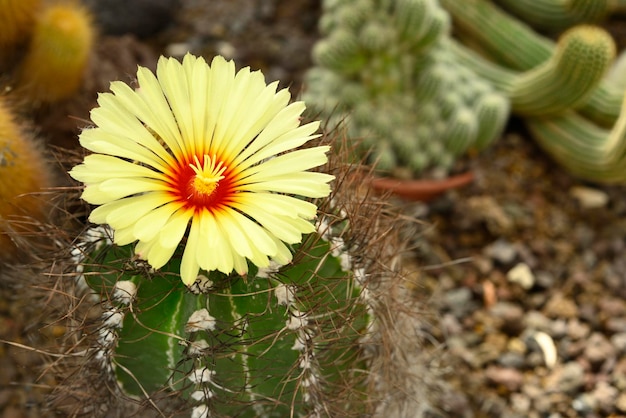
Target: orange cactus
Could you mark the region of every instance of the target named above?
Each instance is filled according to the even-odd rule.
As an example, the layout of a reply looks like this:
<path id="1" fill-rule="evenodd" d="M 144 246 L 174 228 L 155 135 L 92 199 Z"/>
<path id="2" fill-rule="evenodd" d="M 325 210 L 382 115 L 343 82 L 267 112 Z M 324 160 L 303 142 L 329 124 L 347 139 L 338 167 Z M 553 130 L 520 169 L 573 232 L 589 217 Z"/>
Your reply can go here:
<path id="1" fill-rule="evenodd" d="M 24 131 L 15 119 L 6 103 L 0 99 L 0 259 L 7 259 L 16 255 L 16 249 L 8 232 L 16 229 L 12 223 L 24 216 L 42 220 L 46 214 L 46 205 L 45 200 L 30 193 L 41 191 L 52 184 L 52 174 L 42 152 L 30 135 Z"/>
<path id="2" fill-rule="evenodd" d="M 65 4 L 54 4 L 44 8 L 36 21 L 29 47 L 16 75 L 16 85 L 18 93 L 28 99 L 34 104 L 55 102 L 72 96 L 80 87 L 94 39 L 94 28 L 91 16 L 85 7 L 72 3 Z"/>
<path id="3" fill-rule="evenodd" d="M 21 42 L 27 39 L 34 23 L 35 19 L 35 15 L 39 7 L 40 0 L 0 0 L 0 26 L 3 30 L 0 30 L 0 48 L 5 48 Z"/>

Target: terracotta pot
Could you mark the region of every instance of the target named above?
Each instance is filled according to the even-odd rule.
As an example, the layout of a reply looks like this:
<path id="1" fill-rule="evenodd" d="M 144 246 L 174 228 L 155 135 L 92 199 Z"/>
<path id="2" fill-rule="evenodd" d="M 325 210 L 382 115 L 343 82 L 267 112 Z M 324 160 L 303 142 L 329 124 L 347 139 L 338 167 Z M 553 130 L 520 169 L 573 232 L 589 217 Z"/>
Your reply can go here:
<path id="1" fill-rule="evenodd" d="M 379 192 L 389 192 L 395 195 L 409 200 L 420 201 L 429 201 L 441 195 L 449 190 L 465 186 L 473 182 L 474 176 L 472 172 L 467 172 L 462 174 L 452 176 L 441 180 L 425 179 L 403 180 L 392 178 L 375 178 L 371 180 L 371 185 L 373 189 Z"/>

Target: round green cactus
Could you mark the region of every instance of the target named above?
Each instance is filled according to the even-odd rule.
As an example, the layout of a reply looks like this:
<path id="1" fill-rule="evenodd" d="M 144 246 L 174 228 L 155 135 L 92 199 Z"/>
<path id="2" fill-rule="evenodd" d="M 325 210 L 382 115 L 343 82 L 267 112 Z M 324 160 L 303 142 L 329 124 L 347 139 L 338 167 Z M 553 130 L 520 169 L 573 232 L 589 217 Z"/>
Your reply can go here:
<path id="1" fill-rule="evenodd" d="M 452 168 L 457 158 L 470 149 L 485 147 L 499 135 L 507 121 L 510 107 L 508 99 L 470 69 L 461 67 L 449 47 L 450 16 L 435 0 L 405 0 L 382 2 L 360 0 L 353 8 L 360 10 L 359 17 L 364 24 L 357 29 L 350 23 L 343 24 L 337 17 L 345 13 L 355 13 L 350 3 L 326 2 L 320 25 L 322 33 L 327 36 L 317 44 L 313 56 L 317 66 L 307 73 L 304 98 L 316 112 L 326 117 L 331 125 L 341 122 L 346 124 L 349 137 L 361 139 L 361 153 L 380 171 L 402 177 L 417 177 L 430 168 L 443 175 Z M 481 103 L 490 97 L 490 112 L 484 112 Z M 358 54 L 331 52 L 347 49 L 355 52 L 358 41 Z M 330 49 L 338 40 L 340 45 Z"/>
<path id="2" fill-rule="evenodd" d="M 350 407 L 354 416 L 365 411 L 361 404 L 365 389 L 365 364 L 359 348 L 359 340 L 369 332 L 370 314 L 362 292 L 364 279 L 356 273 L 339 225 L 331 225 L 322 219 L 317 231 L 295 250 L 294 263 L 258 270 L 251 266 L 248 276 L 229 276 L 214 272 L 202 275 L 187 289 L 178 276 L 179 262 L 174 259 L 158 272 L 135 260 L 131 246 L 115 247 L 103 230 L 101 239 L 93 239 L 99 232 L 91 230 L 87 241 L 79 246 L 79 268 L 88 286 L 100 295 L 104 308 L 102 323 L 94 349 L 104 369 L 109 370 L 122 393 L 135 397 L 151 396 L 162 390 L 180 393 L 199 411 L 211 411 L 221 416 L 282 416 Z"/>

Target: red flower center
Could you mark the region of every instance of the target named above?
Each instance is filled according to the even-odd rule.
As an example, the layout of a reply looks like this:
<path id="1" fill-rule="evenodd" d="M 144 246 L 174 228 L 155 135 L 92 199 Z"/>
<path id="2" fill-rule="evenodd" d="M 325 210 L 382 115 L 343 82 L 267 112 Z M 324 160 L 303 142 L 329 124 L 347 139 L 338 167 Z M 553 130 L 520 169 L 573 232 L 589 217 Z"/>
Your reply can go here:
<path id="1" fill-rule="evenodd" d="M 203 209 L 213 210 L 226 203 L 228 197 L 232 192 L 232 177 L 230 172 L 223 162 L 218 160 L 214 154 L 212 158 L 205 154 L 202 162 L 194 155 L 194 163 L 179 166 L 174 175 L 172 181 L 174 187 L 177 200 L 184 202 L 186 207 L 192 208 L 196 211 Z"/>

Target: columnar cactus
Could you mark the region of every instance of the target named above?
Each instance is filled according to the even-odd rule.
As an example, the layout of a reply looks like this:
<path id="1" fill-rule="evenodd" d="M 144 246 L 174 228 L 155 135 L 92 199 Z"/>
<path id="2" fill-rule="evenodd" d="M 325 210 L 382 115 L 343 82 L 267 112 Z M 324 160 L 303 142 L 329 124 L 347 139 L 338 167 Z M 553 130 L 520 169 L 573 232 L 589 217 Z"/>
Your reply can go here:
<path id="1" fill-rule="evenodd" d="M 450 170 L 456 158 L 469 149 L 481 149 L 487 146 L 500 134 L 508 117 L 509 101 L 470 69 L 462 68 L 446 44 L 449 37 L 449 16 L 434 0 L 402 0 L 390 2 L 362 0 L 356 2 L 325 2 L 319 29 L 325 37 L 314 47 L 313 56 L 317 66 L 308 72 L 304 98 L 333 123 L 345 121 L 350 137 L 363 138 L 363 151 L 379 170 L 399 176 L 416 176 L 430 168 L 436 168 L 444 173 Z"/>
<path id="2" fill-rule="evenodd" d="M 492 61 L 456 42 L 450 45 L 461 62 L 492 82 L 496 88 L 511 97 L 512 110 L 524 117 L 534 137 L 545 150 L 575 175 L 593 181 L 612 183 L 626 182 L 626 171 L 618 151 L 621 147 L 624 91 L 622 77 L 613 70 L 615 47 L 609 35 L 602 28 L 584 25 L 575 26 L 567 30 L 556 43 L 535 33 L 528 24 L 517 20 L 490 2 L 482 0 L 474 0 L 462 3 L 449 0 L 441 0 L 442 5 L 449 10 L 465 39 L 471 38 Z M 593 16 L 602 9 L 615 10 L 616 4 L 607 5 L 603 2 L 581 1 L 567 4 Z M 547 2 L 541 2 L 535 7 L 528 7 L 530 13 L 546 12 L 552 20 L 563 17 L 564 11 L 541 9 Z M 544 80 L 538 84 L 534 84 L 540 79 Z"/>
<path id="3" fill-rule="evenodd" d="M 592 23 L 597 22 L 604 18 L 611 10 L 613 1 L 609 0 L 571 0 L 567 1 L 557 0 L 498 0 L 499 3 L 507 10 L 531 25 L 541 29 L 553 31 L 560 31 L 581 23 Z"/>

